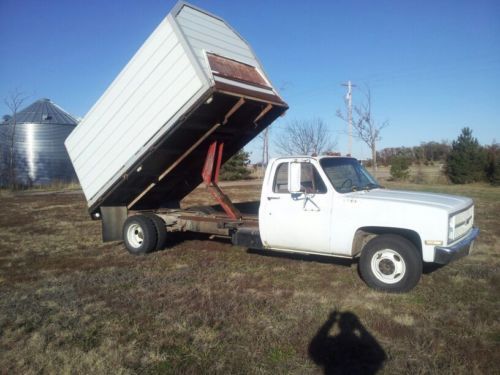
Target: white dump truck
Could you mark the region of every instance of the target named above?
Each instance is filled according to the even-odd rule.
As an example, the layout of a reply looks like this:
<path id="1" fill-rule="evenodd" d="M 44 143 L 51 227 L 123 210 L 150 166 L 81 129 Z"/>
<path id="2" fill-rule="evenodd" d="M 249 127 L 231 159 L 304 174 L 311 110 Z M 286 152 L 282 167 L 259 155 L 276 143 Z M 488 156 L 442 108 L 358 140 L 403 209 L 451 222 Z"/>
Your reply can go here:
<path id="1" fill-rule="evenodd" d="M 180 1 L 154 31 L 66 140 L 65 144 L 86 197 L 91 218 L 102 221 L 103 241 L 122 240 L 130 254 L 143 254 L 163 248 L 170 232 L 194 232 L 228 236 L 234 244 L 250 248 L 358 259 L 361 274 L 367 285 L 380 290 L 399 292 L 408 291 L 416 285 L 422 273 L 423 262 L 444 264 L 469 253 L 479 230 L 473 226 L 474 208 L 472 199 L 456 196 L 387 190 L 382 188 L 356 159 L 348 157 L 317 157 L 301 156 L 273 159 L 266 170 L 260 202 L 234 205 L 217 184 L 220 166 L 289 108 L 273 86 L 249 44 L 221 18 Z M 180 209 L 180 201 L 203 182 L 219 206 Z"/>

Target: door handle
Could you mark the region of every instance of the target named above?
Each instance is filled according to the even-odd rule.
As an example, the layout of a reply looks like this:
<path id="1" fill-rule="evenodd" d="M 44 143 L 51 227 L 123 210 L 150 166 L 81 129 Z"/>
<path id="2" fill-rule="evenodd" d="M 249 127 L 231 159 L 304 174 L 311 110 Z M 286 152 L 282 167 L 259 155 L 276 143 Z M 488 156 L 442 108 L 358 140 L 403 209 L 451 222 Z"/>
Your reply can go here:
<path id="1" fill-rule="evenodd" d="M 280 197 L 270 196 L 268 196 L 267 199 L 270 200 L 275 200 L 280 199 Z"/>

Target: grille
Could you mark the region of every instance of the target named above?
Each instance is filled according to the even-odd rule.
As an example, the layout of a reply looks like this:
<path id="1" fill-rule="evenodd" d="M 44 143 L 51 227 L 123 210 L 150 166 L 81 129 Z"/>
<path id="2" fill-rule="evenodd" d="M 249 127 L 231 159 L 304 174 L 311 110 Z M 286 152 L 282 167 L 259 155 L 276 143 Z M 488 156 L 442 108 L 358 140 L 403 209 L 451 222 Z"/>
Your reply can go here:
<path id="1" fill-rule="evenodd" d="M 473 226 L 474 206 L 472 206 L 464 211 L 458 213 L 458 214 L 454 215 L 455 223 L 454 239 L 457 240 L 464 236 Z"/>

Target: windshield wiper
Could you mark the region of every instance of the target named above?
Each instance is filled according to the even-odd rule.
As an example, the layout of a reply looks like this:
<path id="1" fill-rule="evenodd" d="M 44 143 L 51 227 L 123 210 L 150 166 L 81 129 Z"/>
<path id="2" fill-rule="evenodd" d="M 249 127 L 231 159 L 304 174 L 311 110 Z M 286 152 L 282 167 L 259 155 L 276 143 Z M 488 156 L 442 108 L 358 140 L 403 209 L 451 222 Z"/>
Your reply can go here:
<path id="1" fill-rule="evenodd" d="M 367 185 L 362 188 L 362 190 L 369 190 L 377 188 L 381 188 L 379 187 L 381 186 L 373 183 L 368 183 Z"/>

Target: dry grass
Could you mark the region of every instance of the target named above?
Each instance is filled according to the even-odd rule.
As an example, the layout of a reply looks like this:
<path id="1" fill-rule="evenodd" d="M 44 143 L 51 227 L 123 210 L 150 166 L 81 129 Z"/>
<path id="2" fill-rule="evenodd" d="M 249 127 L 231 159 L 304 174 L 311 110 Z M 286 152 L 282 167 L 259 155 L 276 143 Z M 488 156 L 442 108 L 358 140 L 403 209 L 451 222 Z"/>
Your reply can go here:
<path id="1" fill-rule="evenodd" d="M 483 185 L 443 186 L 425 187 L 430 190 L 473 196 L 476 202 L 477 221 L 482 231 L 472 256 L 425 275 L 415 290 L 406 295 L 389 295 L 369 290 L 359 278 L 355 264 L 304 257 L 266 256 L 224 242 L 195 238 L 173 244 L 170 249 L 142 257 L 129 257 L 120 243 L 102 244 L 100 240 L 100 223 L 89 220 L 81 193 L 11 194 L 1 197 L 0 232 L 0 367 L 2 373 L 289 373 L 303 374 L 352 370 L 362 372 L 380 369 L 382 373 L 492 373 L 500 369 L 500 284 L 499 237 L 500 190 Z M 259 185 L 227 186 L 228 195 L 240 200 L 259 197 Z M 205 202 L 204 192 L 199 188 L 184 204 L 191 205 Z M 408 188 L 422 188 L 415 185 L 404 185 Z"/>

